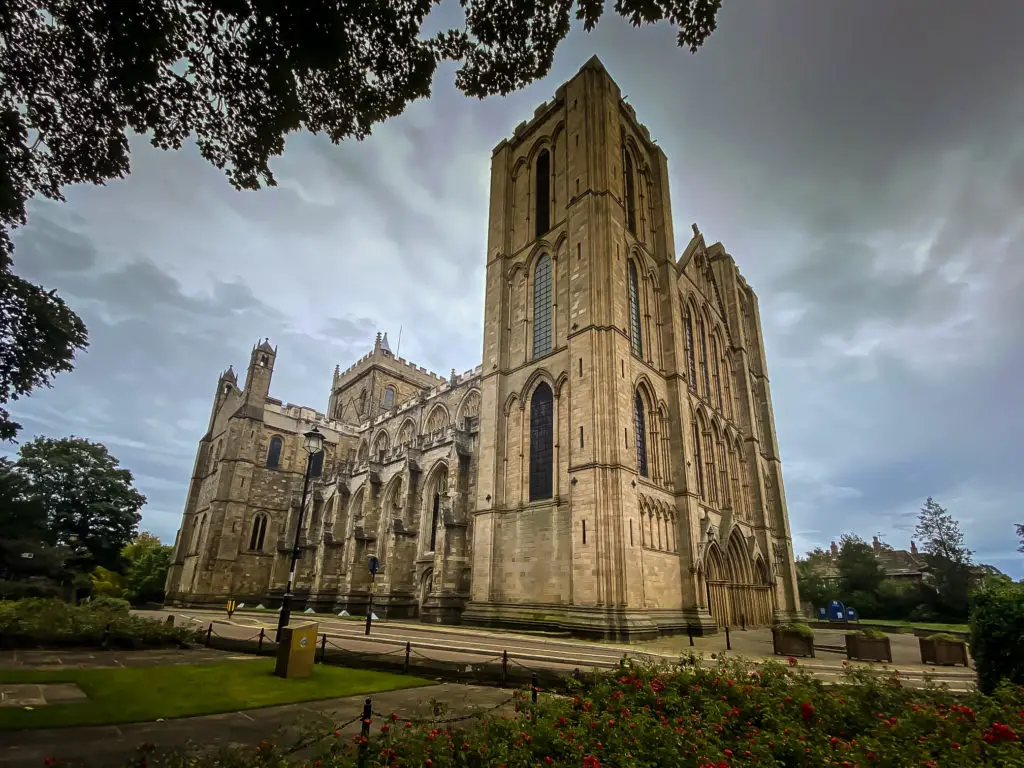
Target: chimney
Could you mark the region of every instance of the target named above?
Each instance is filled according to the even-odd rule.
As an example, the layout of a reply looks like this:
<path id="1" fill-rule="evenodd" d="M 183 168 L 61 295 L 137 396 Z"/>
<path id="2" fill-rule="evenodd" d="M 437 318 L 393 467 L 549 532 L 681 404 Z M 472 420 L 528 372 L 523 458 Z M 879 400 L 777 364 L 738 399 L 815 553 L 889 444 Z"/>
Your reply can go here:
<path id="1" fill-rule="evenodd" d="M 872 546 L 875 552 L 877 553 L 881 551 L 881 543 L 877 535 L 873 537 Z"/>
<path id="2" fill-rule="evenodd" d="M 835 541 L 831 541 L 830 550 L 832 556 L 838 556 L 839 550 L 837 545 Z"/>
<path id="3" fill-rule="evenodd" d="M 910 551 L 912 555 L 919 555 L 918 550 L 916 546 L 916 543 L 912 540 L 911 539 L 910 546 Z"/>

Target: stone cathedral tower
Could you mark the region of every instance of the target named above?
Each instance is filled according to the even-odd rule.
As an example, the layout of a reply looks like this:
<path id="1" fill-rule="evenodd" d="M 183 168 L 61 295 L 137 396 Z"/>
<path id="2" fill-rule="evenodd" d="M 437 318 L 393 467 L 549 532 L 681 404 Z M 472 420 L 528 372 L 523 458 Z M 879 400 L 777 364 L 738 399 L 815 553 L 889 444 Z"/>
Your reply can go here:
<path id="1" fill-rule="evenodd" d="M 481 386 L 482 400 L 470 602 L 462 618 L 469 622 L 500 625 L 555 624 L 587 634 L 628 638 L 684 630 L 712 631 L 716 623 L 763 623 L 798 610 L 791 549 L 757 329 L 756 302 L 721 245 L 707 249 L 697 231 L 679 262 L 675 256 L 667 161 L 596 57 L 493 151 Z"/>

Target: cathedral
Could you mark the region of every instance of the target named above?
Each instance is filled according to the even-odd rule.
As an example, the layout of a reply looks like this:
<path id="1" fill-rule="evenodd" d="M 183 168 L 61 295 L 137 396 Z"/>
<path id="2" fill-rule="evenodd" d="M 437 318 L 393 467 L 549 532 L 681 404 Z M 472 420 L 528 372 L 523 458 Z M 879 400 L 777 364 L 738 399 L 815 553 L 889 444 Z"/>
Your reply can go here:
<path id="1" fill-rule="evenodd" d="M 678 257 L 675 248 L 667 160 L 596 56 L 492 151 L 481 365 L 472 370 L 441 376 L 393 354 L 386 335 L 378 334 L 371 351 L 345 370 L 335 369 L 326 411 L 284 403 L 270 395 L 277 349 L 264 340 L 253 348 L 243 386 L 230 367 L 217 382 L 208 432 L 201 438 L 166 585 L 168 605 L 223 605 L 228 599 L 274 607 L 281 603 L 297 531 L 301 553 L 295 575 L 293 610 L 365 613 L 369 598 L 378 617 L 497 627 L 558 629 L 583 636 L 628 640 L 689 631 L 704 635 L 726 626 L 755 626 L 790 620 L 799 614 L 795 567 L 756 296 L 721 243 L 707 244 L 697 226 Z M 323 435 L 324 449 L 309 457 L 302 437 L 314 427 Z M 372 582 L 366 561 L 373 554 L 381 564 Z M 301 508 L 307 467 L 311 476 L 305 508 Z"/>

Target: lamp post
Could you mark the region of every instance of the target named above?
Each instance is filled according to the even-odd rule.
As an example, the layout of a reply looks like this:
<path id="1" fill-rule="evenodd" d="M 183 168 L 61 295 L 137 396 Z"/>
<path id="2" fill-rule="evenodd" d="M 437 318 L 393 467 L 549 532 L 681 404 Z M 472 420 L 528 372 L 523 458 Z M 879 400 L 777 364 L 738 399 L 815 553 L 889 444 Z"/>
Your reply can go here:
<path id="1" fill-rule="evenodd" d="M 312 430 L 304 434 L 304 448 L 307 453 L 307 462 L 304 476 L 300 507 L 295 534 L 294 545 L 292 550 L 288 580 L 281 607 L 276 637 L 277 642 L 281 641 L 283 630 L 289 623 L 291 610 L 292 590 L 294 582 L 296 564 L 300 554 L 300 536 L 307 498 L 310 476 L 314 457 L 323 450 L 323 436 L 314 425 Z"/>

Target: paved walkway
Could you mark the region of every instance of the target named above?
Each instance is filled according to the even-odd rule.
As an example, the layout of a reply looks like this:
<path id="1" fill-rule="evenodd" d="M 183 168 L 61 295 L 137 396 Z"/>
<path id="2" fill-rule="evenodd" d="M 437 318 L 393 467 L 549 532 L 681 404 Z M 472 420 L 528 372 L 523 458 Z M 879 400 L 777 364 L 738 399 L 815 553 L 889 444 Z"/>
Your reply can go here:
<path id="1" fill-rule="evenodd" d="M 340 739 L 356 735 L 366 696 L 349 697 L 213 715 L 123 725 L 13 731 L 0 731 L 0 767 L 5 768 L 40 768 L 48 757 L 87 766 L 117 766 L 134 756 L 141 744 L 152 744 L 159 751 L 208 749 L 231 745 L 252 746 L 269 737 L 284 743 L 295 743 L 300 737 L 319 732 L 332 739 L 337 728 Z M 432 687 L 372 694 L 373 710 L 386 716 L 395 711 L 402 720 L 422 721 L 463 717 L 469 718 L 488 710 L 511 709 L 511 690 L 443 683 Z M 32 661 L 46 657 L 49 668 L 113 667 L 127 665 L 183 664 L 230 660 L 239 656 L 205 649 L 194 651 L 164 651 L 127 653 L 49 652 L 28 652 L 0 654 L 0 665 L 7 668 L 35 666 Z"/>

